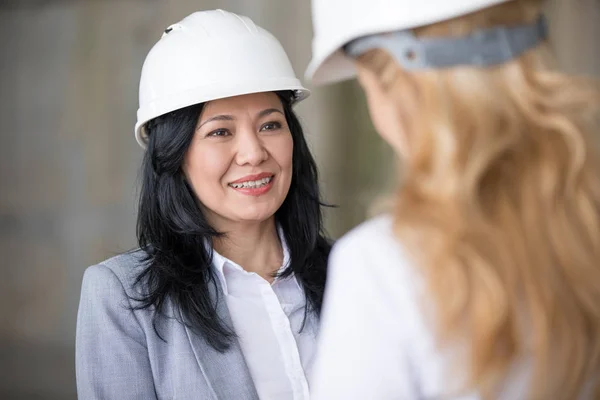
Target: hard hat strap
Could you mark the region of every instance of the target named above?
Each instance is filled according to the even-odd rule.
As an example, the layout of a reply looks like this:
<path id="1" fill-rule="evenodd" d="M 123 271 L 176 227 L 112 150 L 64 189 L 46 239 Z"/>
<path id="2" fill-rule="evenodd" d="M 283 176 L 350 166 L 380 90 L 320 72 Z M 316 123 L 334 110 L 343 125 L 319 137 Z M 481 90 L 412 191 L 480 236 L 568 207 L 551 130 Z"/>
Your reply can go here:
<path id="1" fill-rule="evenodd" d="M 344 46 L 345 53 L 349 56 L 355 58 L 369 50 L 377 48 L 386 50 L 393 56 L 402 67 L 408 70 L 416 70 L 444 68 L 462 65 L 486 67 L 501 64 L 514 59 L 526 51 L 533 48 L 546 39 L 547 35 L 546 19 L 541 14 L 534 23 L 511 27 L 498 27 L 478 30 L 467 36 L 451 38 L 417 38 L 410 30 L 406 30 L 367 36 L 356 39 Z"/>

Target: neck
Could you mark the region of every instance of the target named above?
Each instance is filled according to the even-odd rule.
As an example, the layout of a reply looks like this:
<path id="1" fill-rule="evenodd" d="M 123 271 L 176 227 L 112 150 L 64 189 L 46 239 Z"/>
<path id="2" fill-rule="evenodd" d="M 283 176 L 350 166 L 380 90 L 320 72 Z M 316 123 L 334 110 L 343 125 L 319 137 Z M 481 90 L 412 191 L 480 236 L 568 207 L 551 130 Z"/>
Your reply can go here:
<path id="1" fill-rule="evenodd" d="M 239 265 L 247 271 L 256 273 L 269 282 L 273 281 L 273 276 L 279 269 L 283 262 L 283 249 L 278 235 L 274 217 L 258 223 L 245 224 L 236 224 L 219 231 L 226 233 L 223 237 L 214 239 L 213 244 L 214 248 L 218 253 Z"/>

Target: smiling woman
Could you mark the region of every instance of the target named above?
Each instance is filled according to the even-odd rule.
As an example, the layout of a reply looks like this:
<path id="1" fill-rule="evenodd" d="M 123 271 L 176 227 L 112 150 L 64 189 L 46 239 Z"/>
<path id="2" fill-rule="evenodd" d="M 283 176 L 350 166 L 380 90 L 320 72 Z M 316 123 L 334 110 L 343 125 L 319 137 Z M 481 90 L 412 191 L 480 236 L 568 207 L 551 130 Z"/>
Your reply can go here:
<path id="1" fill-rule="evenodd" d="M 239 96 L 211 101 L 202 110 L 195 136 L 185 157 L 183 169 L 186 176 L 200 200 L 202 210 L 213 227 L 226 231 L 231 223 L 268 220 L 282 204 L 289 190 L 292 178 L 293 139 L 286 121 L 281 100 L 275 93 L 269 92 Z"/>
<path id="2" fill-rule="evenodd" d="M 139 248 L 88 268 L 84 277 L 78 318 L 76 358 L 78 394 L 82 399 L 309 399 L 309 375 L 312 368 L 330 244 L 323 235 L 316 165 L 291 106 L 308 96 L 308 91 L 300 85 L 278 40 L 246 18 L 219 10 L 195 13 L 169 28 L 150 52 L 142 70 L 136 139 L 145 149 L 137 225 Z M 226 58 L 232 62 L 217 68 L 206 60 Z"/>

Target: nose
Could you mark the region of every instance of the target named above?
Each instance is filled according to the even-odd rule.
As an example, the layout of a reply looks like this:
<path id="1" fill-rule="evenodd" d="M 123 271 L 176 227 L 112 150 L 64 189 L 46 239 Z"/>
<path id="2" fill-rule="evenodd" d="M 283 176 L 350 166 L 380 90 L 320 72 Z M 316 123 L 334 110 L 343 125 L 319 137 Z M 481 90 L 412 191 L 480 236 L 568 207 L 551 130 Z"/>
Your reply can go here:
<path id="1" fill-rule="evenodd" d="M 268 157 L 268 153 L 258 134 L 253 129 L 247 128 L 243 128 L 245 129 L 237 134 L 237 150 L 236 161 L 238 165 L 247 165 L 255 166 L 265 161 Z"/>

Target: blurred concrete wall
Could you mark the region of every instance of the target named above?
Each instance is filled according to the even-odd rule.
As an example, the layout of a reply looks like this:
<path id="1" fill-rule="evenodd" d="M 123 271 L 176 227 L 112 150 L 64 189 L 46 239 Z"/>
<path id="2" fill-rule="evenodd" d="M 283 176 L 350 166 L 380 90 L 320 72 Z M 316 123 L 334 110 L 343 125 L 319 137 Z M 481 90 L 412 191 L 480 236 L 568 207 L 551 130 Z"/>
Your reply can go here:
<path id="1" fill-rule="evenodd" d="M 221 8 L 246 15 L 278 37 L 288 52 L 298 75 L 302 75 L 310 57 L 310 1 L 254 0 L 20 0 L 2 0 L 0 6 L 0 250 L 2 255 L 0 285 L 0 399 L 74 399 L 74 330 L 81 278 L 85 267 L 134 246 L 136 173 L 142 153 L 133 139 L 139 72 L 145 55 L 165 27 L 195 10 Z M 341 207 L 327 212 L 327 228 L 336 237 L 363 220 L 374 197 L 393 182 L 392 153 L 372 131 L 362 96 L 354 82 L 312 91 L 314 95 L 297 109 L 320 167 L 325 200 Z M 596 41 L 600 36 L 600 10 L 598 0 L 552 1 L 549 5 L 553 27 L 552 38 L 562 65 L 570 71 L 600 75 L 600 59 Z"/>

